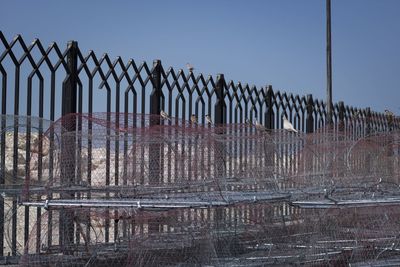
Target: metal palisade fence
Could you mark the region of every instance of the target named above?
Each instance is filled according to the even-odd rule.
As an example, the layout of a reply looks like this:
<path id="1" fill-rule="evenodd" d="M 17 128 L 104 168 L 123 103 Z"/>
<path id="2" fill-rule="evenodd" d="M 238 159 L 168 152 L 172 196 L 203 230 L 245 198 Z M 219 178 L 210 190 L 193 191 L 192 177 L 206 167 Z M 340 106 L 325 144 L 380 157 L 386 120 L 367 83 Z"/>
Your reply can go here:
<path id="1" fill-rule="evenodd" d="M 248 120 L 257 121 L 269 129 L 281 129 L 284 115 L 293 123 L 295 128 L 307 133 L 311 133 L 325 125 L 326 117 L 326 103 L 320 100 L 313 99 L 312 95 L 301 96 L 273 90 L 272 86 L 260 87 L 225 79 L 224 75 L 208 76 L 188 71 L 165 68 L 159 60 L 154 60 L 152 65 L 136 62 L 132 59 L 125 61 L 119 57 L 113 60 L 106 54 L 99 57 L 92 51 L 85 53 L 79 49 L 77 41 L 70 41 L 65 48 L 53 42 L 46 48 L 38 38 L 28 44 L 19 34 L 9 42 L 0 30 L 1 114 L 32 116 L 54 121 L 66 114 L 100 112 L 159 114 L 163 110 L 173 117 L 188 121 L 191 115 L 195 115 L 201 124 L 206 124 L 206 115 L 210 116 L 216 124 L 243 123 Z M 0 256 L 17 256 L 22 253 L 23 245 L 28 241 L 30 220 L 40 220 L 41 208 L 26 207 L 22 213 L 18 211 L 18 192 L 10 202 L 11 213 L 7 214 L 4 197 L 0 197 L 0 218 L 11 216 L 9 225 L 5 226 L 4 220 L 0 220 Z M 400 119 L 374 112 L 367 108 L 354 108 L 339 102 L 333 105 L 333 126 L 349 132 L 356 138 L 374 132 L 389 131 L 400 126 Z M 6 126 L 3 120 L 1 127 L 0 184 L 5 186 L 5 152 L 7 137 L 4 130 Z M 14 155 L 17 155 L 18 139 L 16 134 L 20 130 L 15 125 L 14 130 Z M 18 171 L 18 161 L 14 159 L 12 172 L 16 175 Z M 107 168 L 118 168 L 118 164 L 112 166 L 107 162 Z M 39 132 L 46 130 L 44 126 L 39 126 Z M 106 228 L 112 226 L 106 221 Z M 41 229 L 35 229 L 39 234 Z"/>

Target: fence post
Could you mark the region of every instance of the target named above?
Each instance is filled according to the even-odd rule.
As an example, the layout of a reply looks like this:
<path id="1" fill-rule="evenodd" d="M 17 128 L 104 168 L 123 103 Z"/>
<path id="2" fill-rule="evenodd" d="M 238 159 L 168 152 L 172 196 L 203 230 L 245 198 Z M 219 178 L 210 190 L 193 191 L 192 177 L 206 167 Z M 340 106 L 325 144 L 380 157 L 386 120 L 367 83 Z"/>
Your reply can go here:
<path id="1" fill-rule="evenodd" d="M 160 125 L 160 120 L 159 116 L 161 111 L 161 97 L 162 93 L 161 88 L 161 60 L 153 60 L 153 70 L 151 76 L 153 87 L 153 89 L 150 95 L 150 126 Z M 160 149 L 161 149 L 160 144 L 154 143 L 149 146 L 149 185 L 155 185 L 159 184 L 160 180 L 160 169 L 161 165 L 160 154 L 161 156 Z"/>
<path id="2" fill-rule="evenodd" d="M 153 87 L 153 89 L 150 95 L 150 126 L 160 125 L 160 117 L 159 117 L 161 110 L 161 98 L 162 94 L 161 85 L 161 60 L 153 60 L 153 70 L 151 76 Z M 160 158 L 161 154 L 161 144 L 155 143 L 149 145 L 149 185 L 155 185 L 159 184 L 160 180 L 160 176 L 161 160 Z"/>
<path id="3" fill-rule="evenodd" d="M 266 104 L 265 120 L 264 118 L 265 125 L 264 126 L 268 129 L 274 129 L 274 118 L 273 105 L 273 101 L 274 93 L 271 85 L 269 85 L 267 89 L 265 100 Z"/>
<path id="4" fill-rule="evenodd" d="M 70 113 L 76 113 L 77 107 L 76 103 L 77 97 L 77 81 L 78 77 L 77 72 L 77 66 L 78 44 L 76 41 L 69 41 L 68 44 L 67 65 L 69 70 L 68 77 L 64 84 L 62 92 L 62 116 L 66 115 Z M 74 130 L 76 129 L 71 129 Z"/>
<path id="5" fill-rule="evenodd" d="M 314 110 L 314 105 L 313 98 L 311 94 L 306 95 L 306 109 L 307 113 L 306 118 L 306 134 L 313 133 L 314 131 L 314 120 L 313 116 Z M 305 165 L 307 169 L 308 170 L 312 170 L 319 167 L 318 161 L 316 165 L 315 164 L 315 155 L 311 153 L 310 158 L 309 157 L 306 161 Z M 313 141 L 313 139 L 307 138 L 306 137 L 305 145 L 312 145 Z"/>
<path id="6" fill-rule="evenodd" d="M 150 96 L 150 114 L 153 115 L 160 115 L 161 107 L 161 98 L 162 94 L 161 85 L 161 60 L 154 60 L 153 63 L 153 70 L 151 76 L 152 74 L 153 89 Z M 160 122 L 160 120 L 152 119 L 150 121 L 152 125 L 158 125 Z"/>
<path id="7" fill-rule="evenodd" d="M 68 70 L 67 77 L 63 84 L 62 95 L 62 116 L 63 116 L 77 112 L 77 85 L 78 79 L 77 68 L 78 48 L 78 44 L 75 40 L 68 42 L 67 64 Z M 61 185 L 65 187 L 71 186 L 75 181 L 75 136 L 73 133 L 76 129 L 76 124 L 75 117 L 69 117 L 68 121 L 64 120 L 62 125 L 66 133 L 62 135 L 61 148 Z M 68 254 L 72 253 L 71 244 L 73 244 L 74 232 L 73 211 L 64 211 L 60 211 L 60 243 L 64 253 Z M 70 199 L 75 197 L 73 193 L 63 193 L 62 198 Z"/>
<path id="8" fill-rule="evenodd" d="M 307 101 L 306 108 L 307 112 L 306 121 L 306 133 L 310 133 L 314 132 L 314 120 L 313 116 L 314 106 L 313 99 L 311 94 L 307 95 Z"/>
<path id="9" fill-rule="evenodd" d="M 371 132 L 371 111 L 370 107 L 367 107 L 366 110 L 366 119 L 365 124 L 366 122 L 365 129 L 365 136 L 369 136 Z M 371 157 L 370 153 L 366 153 L 366 159 L 365 157 L 366 166 L 366 170 L 368 174 L 371 173 Z"/>
<path id="10" fill-rule="evenodd" d="M 217 99 L 214 108 L 214 121 L 216 125 L 220 125 L 226 123 L 226 105 L 224 99 L 224 88 L 225 82 L 223 74 L 218 74 L 215 87 L 215 91 Z M 225 152 L 224 143 L 216 141 L 214 153 L 217 153 L 214 156 L 217 162 L 215 170 L 215 175 L 217 180 L 223 180 L 226 169 Z M 220 223 L 224 226 L 224 210 L 217 207 L 216 212 L 216 218 L 217 228 L 220 227 Z M 221 130 L 218 134 L 225 134 Z M 225 165 L 223 167 L 222 163 Z M 217 249 L 221 249 L 220 247 Z"/>
<path id="11" fill-rule="evenodd" d="M 150 95 L 150 127 L 160 125 L 160 121 L 161 103 L 162 94 L 161 85 L 161 60 L 153 60 L 153 68 L 151 76 L 153 87 L 152 91 Z M 161 181 L 160 173 L 162 172 L 161 167 L 162 169 L 161 154 L 162 144 L 155 142 L 149 145 L 149 185 L 154 186 L 159 185 Z M 149 233 L 155 233 L 159 232 L 161 222 L 153 219 L 148 220 Z"/>
<path id="12" fill-rule="evenodd" d="M 367 107 L 366 110 L 366 121 L 365 132 L 366 136 L 370 135 L 371 131 L 371 111 L 370 107 Z"/>
<path id="13" fill-rule="evenodd" d="M 345 109 L 344 102 L 339 100 L 338 105 L 338 121 L 337 132 L 335 133 L 335 137 L 337 141 L 341 142 L 344 140 L 345 122 L 344 117 L 345 119 Z M 339 167 L 335 169 L 338 171 L 336 175 L 339 177 L 343 177 L 345 174 L 344 170 L 345 170 L 347 166 L 346 164 L 347 160 L 344 156 L 343 154 L 340 154 L 337 161 L 338 166 Z M 331 127 L 334 127 L 333 123 Z"/>
<path id="14" fill-rule="evenodd" d="M 224 124 L 226 121 L 226 105 L 224 99 L 224 85 L 225 83 L 223 74 L 218 74 L 217 77 L 216 86 L 215 90 L 217 99 L 214 108 L 215 106 L 215 116 L 214 118 L 215 124 Z"/>
<path id="15" fill-rule="evenodd" d="M 274 91 L 273 93 L 272 85 L 268 85 L 265 89 L 266 89 L 266 93 L 264 101 L 265 101 L 266 105 L 266 110 L 264 114 L 264 125 L 266 129 L 270 130 L 274 129 L 274 113 L 273 109 Z M 269 167 L 266 168 L 267 171 L 263 174 L 267 177 L 273 177 L 275 171 L 275 167 L 278 159 L 276 154 L 268 148 L 270 147 L 266 145 L 264 147 L 264 164 Z M 264 210 L 267 214 L 271 212 L 270 209 L 266 208 Z M 276 183 L 274 186 L 278 186 Z"/>
<path id="16" fill-rule="evenodd" d="M 340 131 L 344 131 L 344 120 L 345 110 L 344 103 L 343 101 L 339 101 L 338 103 L 339 109 L 339 113 L 338 115 L 339 119 L 339 123 L 338 130 Z"/>
<path id="17" fill-rule="evenodd" d="M 214 116 L 214 120 L 216 125 L 221 125 L 226 123 L 226 106 L 224 98 L 224 87 L 225 83 L 223 74 L 218 74 L 216 84 L 215 90 L 217 99 L 214 108 L 215 109 Z M 217 157 L 219 158 L 219 162 L 224 162 L 225 166 L 221 166 L 219 163 L 216 167 L 216 178 L 219 179 L 223 178 L 226 168 L 226 164 L 224 152 L 225 151 L 223 143 L 218 143 L 217 141 L 216 146 Z M 224 134 L 222 127 L 221 130 L 218 134 Z"/>

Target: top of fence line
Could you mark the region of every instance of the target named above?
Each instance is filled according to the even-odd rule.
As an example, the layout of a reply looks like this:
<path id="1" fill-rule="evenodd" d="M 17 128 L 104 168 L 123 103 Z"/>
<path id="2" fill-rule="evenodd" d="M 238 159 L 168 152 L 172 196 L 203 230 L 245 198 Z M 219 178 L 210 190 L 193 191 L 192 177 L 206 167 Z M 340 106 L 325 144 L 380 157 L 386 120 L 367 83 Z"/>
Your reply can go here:
<path id="1" fill-rule="evenodd" d="M 196 74 L 192 71 L 164 67 L 159 59 L 152 67 L 145 62 L 138 64 L 132 59 L 125 61 L 118 56 L 114 61 L 105 53 L 99 58 L 92 50 L 85 54 L 79 48 L 77 42 L 71 42 L 63 51 L 56 42 L 51 43 L 46 50 L 38 38 L 28 45 L 20 34 L 9 42 L 0 30 L 0 69 L 2 77 L 9 77 L 16 67 L 20 70 L 18 79 L 25 75 L 29 85 L 36 77 L 44 81 L 50 80 L 50 93 L 46 91 L 47 81 L 42 89 L 45 95 L 51 95 L 48 104 L 42 93 L 38 100 L 43 102 L 44 108 L 36 115 L 53 120 L 62 115 L 58 109 L 56 96 L 58 88 L 56 76 L 65 73 L 67 79 L 59 82 L 62 88 L 72 88 L 71 94 L 77 90 L 76 100 L 77 106 L 68 107 L 68 112 L 93 113 L 98 101 L 94 101 L 94 88 L 106 89 L 107 95 L 103 112 L 150 113 L 151 103 L 158 104 L 154 114 L 158 114 L 162 109 L 172 116 L 188 120 L 193 113 L 198 117 L 199 122 L 204 123 L 208 114 L 217 123 L 245 123 L 246 119 L 259 122 L 268 128 L 281 128 L 281 116 L 286 116 L 300 131 L 306 131 L 306 114 L 311 112 L 313 117 L 312 127 L 316 129 L 325 125 L 327 113 L 325 102 L 315 99 L 309 99 L 305 96 L 295 95 L 275 90 L 270 86 L 257 86 L 226 79 L 223 74 L 213 75 Z M 367 120 L 372 131 L 383 131 L 398 127 L 400 123 L 397 117 L 391 117 L 384 114 L 344 105 L 340 109 L 338 103 L 333 104 L 333 121 L 338 124 L 340 120 L 349 123 L 364 125 Z M 2 101 L 2 114 L 33 114 L 32 104 L 25 105 L 20 97 L 24 94 L 36 95 L 31 86 L 25 89 L 24 84 L 14 79 L 14 88 L 3 82 L 2 89 L 10 96 Z M 157 87 L 152 99 L 150 103 L 150 91 Z M 10 101 L 14 97 L 14 104 Z M 74 55 L 71 59 L 72 51 Z"/>

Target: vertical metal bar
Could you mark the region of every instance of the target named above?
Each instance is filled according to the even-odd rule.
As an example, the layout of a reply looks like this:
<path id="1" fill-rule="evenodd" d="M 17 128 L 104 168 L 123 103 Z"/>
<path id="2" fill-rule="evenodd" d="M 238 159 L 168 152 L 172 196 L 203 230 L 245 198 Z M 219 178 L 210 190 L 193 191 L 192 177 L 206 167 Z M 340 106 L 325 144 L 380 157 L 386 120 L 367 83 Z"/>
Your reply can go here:
<path id="1" fill-rule="evenodd" d="M 345 128 L 345 123 L 344 119 L 345 113 L 345 109 L 343 101 L 339 101 L 338 104 L 338 116 L 337 131 L 335 134 L 335 140 L 338 142 L 342 141 L 343 135 Z M 341 165 L 337 168 L 337 173 L 335 174 L 339 177 L 343 177 L 344 175 L 344 171 L 342 171 L 346 169 L 346 159 L 340 155 L 341 159 L 337 161 L 339 162 L 337 163 Z"/>
<path id="2" fill-rule="evenodd" d="M 306 120 L 306 133 L 313 133 L 316 126 L 314 124 L 314 116 L 313 118 L 314 112 L 314 103 L 313 98 L 311 94 L 308 94 L 306 98 L 306 109 L 307 113 Z M 310 160 L 306 162 L 307 168 L 309 170 L 313 170 L 316 168 L 318 168 L 318 164 L 315 164 L 315 158 L 313 154 L 312 154 Z"/>
<path id="3" fill-rule="evenodd" d="M 107 138 L 106 143 L 106 173 L 105 171 L 106 176 L 105 179 L 106 187 L 110 186 L 110 175 L 111 153 L 110 149 L 111 149 L 110 145 L 111 133 L 111 90 L 107 89 L 107 107 L 106 120 L 107 124 L 106 129 L 106 134 Z M 110 219 L 109 209 L 107 209 L 105 213 L 105 228 L 104 233 L 105 231 L 104 238 L 106 243 L 110 242 L 109 241 L 109 237 Z M 111 193 L 107 191 L 106 194 L 106 199 L 108 199 Z"/>
<path id="4" fill-rule="evenodd" d="M 6 119 L 4 115 L 6 114 L 7 96 L 7 74 L 3 67 L 2 67 L 0 63 L 0 71 L 2 75 L 2 108 L 1 112 L 2 116 L 1 123 L 1 141 L 0 148 L 1 146 L 0 173 L 0 185 L 3 185 L 5 182 L 4 176 L 5 178 L 5 152 L 6 134 L 4 130 L 6 127 Z M 0 220 L 0 256 L 4 256 L 4 219 Z M 0 196 L 0 218 L 4 218 L 4 204 L 4 200 L 3 196 Z"/>
<path id="5" fill-rule="evenodd" d="M 155 115 L 159 115 L 161 110 L 161 99 L 162 95 L 161 86 L 161 60 L 154 60 L 153 63 L 152 82 L 153 80 L 153 89 L 150 96 L 150 114 Z M 153 124 L 157 125 L 161 122 L 155 120 L 154 119 Z"/>
<path id="6" fill-rule="evenodd" d="M 160 120 L 155 118 L 160 114 L 161 108 L 161 98 L 162 94 L 161 87 L 161 60 L 154 60 L 153 65 L 152 79 L 153 83 L 153 89 L 150 96 L 150 112 L 151 116 L 150 121 L 150 126 L 160 125 Z M 160 146 L 161 145 L 157 144 L 150 145 L 149 158 L 151 166 L 149 166 L 150 173 L 149 182 L 151 185 L 155 185 L 159 184 L 160 180 L 160 175 L 159 171 L 160 163 Z"/>
<path id="7" fill-rule="evenodd" d="M 25 178 L 26 180 L 30 178 L 29 171 L 29 166 L 28 162 L 30 161 L 30 151 L 31 129 L 31 125 L 30 118 L 32 111 L 32 77 L 28 77 L 27 90 L 27 98 L 26 102 L 27 110 L 27 114 L 28 118 L 26 120 L 26 149 L 25 153 L 26 153 L 25 157 L 26 161 L 25 168 Z M 29 208 L 28 206 L 25 206 L 24 211 L 24 242 L 27 243 L 29 236 L 29 223 L 30 219 Z M 30 195 L 24 196 L 24 201 L 29 201 L 30 196 L 28 196 Z M 30 182 L 29 180 L 24 182 L 29 186 Z M 29 193 L 29 189 L 28 187 L 27 193 L 28 195 Z"/>
<path id="8" fill-rule="evenodd" d="M 274 129 L 275 125 L 274 122 L 274 113 L 273 109 L 274 97 L 273 87 L 270 85 L 266 88 L 266 93 L 264 101 L 265 101 L 266 105 L 266 110 L 264 114 L 264 125 L 266 129 L 270 129 L 270 130 Z M 269 145 L 265 143 L 269 141 L 265 140 L 264 141 L 264 163 L 268 166 L 274 166 L 274 162 L 276 162 L 276 153 L 273 151 L 267 151 L 267 146 Z M 264 175 L 272 175 L 274 174 L 268 172 Z M 271 178 L 273 177 L 268 177 Z M 277 186 L 279 185 L 274 185 Z"/>
<path id="9" fill-rule="evenodd" d="M 42 138 L 43 132 L 43 121 L 42 119 L 44 115 L 44 84 L 43 79 L 40 79 L 39 88 L 39 118 L 40 116 L 38 134 L 39 138 Z M 42 180 L 43 164 L 43 145 L 42 140 L 39 144 L 38 170 L 38 180 L 40 184 Z M 39 253 L 40 249 L 41 235 L 41 231 L 42 231 L 41 227 L 37 227 L 36 242 L 36 252 Z M 41 208 L 37 208 L 36 212 L 37 218 L 37 223 L 38 225 L 42 225 L 41 220 Z M 37 196 L 38 200 L 40 200 L 40 196 Z"/>
<path id="10" fill-rule="evenodd" d="M 366 110 L 366 119 L 365 132 L 366 136 L 370 135 L 371 133 L 371 111 L 370 107 L 367 107 Z"/>
<path id="11" fill-rule="evenodd" d="M 54 127 L 50 127 L 50 143 L 49 164 L 49 184 L 53 184 L 54 169 L 53 165 L 54 155 Z M 51 72 L 51 84 L 50 88 L 51 92 L 50 99 L 50 120 L 54 122 L 55 116 L 55 72 L 54 68 Z M 52 211 L 48 211 L 48 229 L 47 242 L 48 246 L 51 246 L 53 241 L 52 235 L 53 229 L 53 224 L 52 220 L 53 216 L 53 212 Z M 53 197 L 52 194 L 48 194 L 48 198 L 50 199 Z"/>
<path id="12" fill-rule="evenodd" d="M 214 108 L 214 121 L 216 125 L 220 124 L 224 124 L 226 121 L 226 105 L 224 99 L 224 87 L 225 83 L 223 74 L 218 74 L 215 86 L 215 91 L 217 99 Z M 213 156 L 217 162 L 223 163 L 226 166 L 224 151 L 225 151 L 223 143 L 217 144 L 216 145 L 216 151 L 213 152 L 218 154 Z M 221 166 L 221 164 L 218 164 L 215 169 L 216 171 L 216 175 L 215 179 L 217 180 L 224 179 L 224 171 L 226 170 L 225 166 Z M 220 222 L 224 219 L 223 214 L 223 209 L 219 207 L 216 211 L 216 223 L 218 228 Z M 224 134 L 222 131 L 220 134 Z"/>
<path id="13" fill-rule="evenodd" d="M 114 167 L 115 185 L 118 186 L 119 184 L 119 162 L 120 158 L 119 155 L 120 147 L 119 149 L 120 143 L 120 130 L 119 132 L 120 122 L 120 83 L 118 80 L 116 83 L 116 93 L 115 100 L 116 98 L 115 108 L 116 112 L 115 117 L 115 128 L 116 126 L 114 149 Z M 118 239 L 118 220 L 114 220 L 114 240 L 115 244 Z M 118 212 L 116 209 L 114 212 L 114 218 L 118 218 Z"/>
<path id="14" fill-rule="evenodd" d="M 76 159 L 77 164 L 76 169 L 76 175 L 74 183 L 77 184 L 81 184 L 82 180 L 82 169 L 83 165 L 82 156 L 82 135 L 78 135 L 80 136 L 77 136 Z M 83 98 L 83 91 L 82 89 L 83 85 L 82 85 L 77 76 L 77 113 L 82 114 Z M 76 226 L 75 237 L 75 242 L 78 246 L 80 242 L 80 234 L 82 233 L 82 229 L 78 222 Z M 77 120 L 77 130 L 78 132 L 82 130 L 82 117 L 78 115 Z M 76 199 L 82 199 L 82 195 L 79 191 L 75 196 Z"/>
<path id="15" fill-rule="evenodd" d="M 88 160 L 87 173 L 87 183 L 90 187 L 91 186 L 92 170 L 92 139 L 88 137 L 87 144 L 87 156 Z M 92 117 L 93 107 L 93 77 L 89 76 L 88 79 L 88 108 L 89 118 L 90 118 Z M 91 223 L 90 216 L 87 216 L 86 229 L 86 234 L 87 242 L 90 243 L 91 241 L 90 228 L 91 230 Z M 92 121 L 89 119 L 87 123 L 88 131 L 89 136 L 92 136 Z M 91 198 L 91 194 L 90 190 L 87 194 L 87 198 L 89 199 Z"/>
<path id="16" fill-rule="evenodd" d="M 216 86 L 215 90 L 217 99 L 215 104 L 214 107 L 215 108 L 214 117 L 215 124 L 224 124 L 226 121 L 226 105 L 224 99 L 224 85 L 225 83 L 223 74 L 218 74 L 217 77 Z"/>
<path id="17" fill-rule="evenodd" d="M 343 101 L 339 101 L 338 103 L 339 109 L 339 113 L 338 115 L 339 119 L 339 123 L 338 130 L 341 132 L 345 131 L 344 130 L 344 120 L 345 110 L 344 103 Z"/>
<path id="18" fill-rule="evenodd" d="M 331 0 L 326 0 L 326 20 L 327 18 L 326 25 L 326 34 L 327 42 L 326 46 L 327 66 L 327 124 L 332 124 L 332 106 L 333 108 L 332 101 L 332 70 L 331 43 Z"/>
<path id="19" fill-rule="evenodd" d="M 115 172 L 114 170 L 115 176 L 115 185 L 119 185 L 119 138 L 120 118 L 120 114 L 119 116 L 120 110 L 120 84 L 119 80 L 116 84 L 116 93 L 115 100 L 116 98 L 115 108 L 116 112 L 115 117 L 115 125 L 116 129 L 115 138 L 115 166 L 114 164 Z"/>
<path id="20" fill-rule="evenodd" d="M 161 86 L 161 60 L 154 60 L 153 64 L 152 81 L 153 85 L 153 89 L 150 95 L 150 115 L 151 113 L 150 122 L 150 127 L 159 125 L 161 120 L 157 117 L 161 111 L 161 99 L 162 95 Z M 153 143 L 149 145 L 149 184 L 152 186 L 160 184 L 161 151 L 161 143 Z M 159 223 L 153 221 L 149 221 L 149 232 L 159 232 Z"/>
<path id="21" fill-rule="evenodd" d="M 14 124 L 13 147 L 13 179 L 12 183 L 16 183 L 17 175 L 18 141 L 18 130 L 19 120 L 16 116 L 14 119 Z M 17 200 L 14 196 L 12 203 L 12 209 L 13 213 L 12 218 L 12 240 L 11 245 L 12 255 L 15 256 L 17 255 L 17 248 L 16 250 L 17 242 Z M 20 84 L 20 67 L 18 64 L 15 69 L 15 81 L 14 104 L 14 115 L 19 115 L 19 106 Z"/>
<path id="22" fill-rule="evenodd" d="M 68 68 L 67 78 L 65 81 L 62 92 L 62 116 L 64 116 L 72 113 L 76 113 L 77 109 L 77 65 L 78 43 L 75 41 L 69 41 L 68 46 L 67 62 Z M 70 186 L 75 182 L 75 136 L 72 134 L 62 135 L 61 154 L 61 165 L 62 163 L 61 172 L 61 180 L 62 186 Z M 64 253 L 68 254 L 72 252 L 71 248 L 74 238 L 74 231 L 73 212 L 64 210 L 60 212 L 60 243 Z M 64 125 L 63 126 L 67 132 L 72 132 L 76 131 L 75 118 L 70 116 L 69 121 L 63 121 Z M 74 193 L 65 193 L 61 196 L 64 198 L 74 198 Z"/>
<path id="23" fill-rule="evenodd" d="M 122 184 L 127 186 L 128 164 L 128 134 L 126 131 L 124 134 L 124 143 L 123 147 L 124 151 L 123 162 L 123 180 Z M 129 116 L 128 118 L 129 112 L 129 93 L 125 91 L 124 100 L 124 128 L 127 129 L 129 125 Z M 135 124 L 136 118 L 136 112 L 134 111 L 132 115 L 133 115 L 133 125 L 131 125 L 132 128 Z M 131 149 L 133 149 L 133 144 L 131 144 Z M 133 164 L 132 167 L 134 166 Z"/>
<path id="24" fill-rule="evenodd" d="M 70 113 L 76 113 L 77 109 L 77 61 L 78 43 L 75 41 L 69 41 L 68 44 L 67 65 L 69 70 L 68 77 L 63 88 L 62 93 L 62 116 L 66 115 Z"/>
<path id="25" fill-rule="evenodd" d="M 216 125 L 223 124 L 227 123 L 226 122 L 226 106 L 224 98 L 224 87 L 225 83 L 224 76 L 223 74 L 218 74 L 217 76 L 217 80 L 215 85 L 215 89 L 216 97 L 217 97 L 216 102 L 214 106 L 215 110 L 214 115 L 214 120 Z M 222 179 L 224 175 L 224 171 L 226 171 L 226 165 L 225 157 L 223 154 L 224 148 L 224 144 L 222 143 L 217 145 L 218 154 L 221 158 L 217 160 L 221 163 L 222 161 L 225 165 L 225 166 L 218 165 L 216 169 L 217 173 L 216 174 L 216 179 Z M 224 134 L 222 131 L 220 134 Z"/>
<path id="26" fill-rule="evenodd" d="M 370 107 L 367 107 L 366 110 L 366 117 L 365 124 L 366 122 L 365 129 L 365 136 L 367 136 L 368 137 L 371 133 L 371 111 Z M 365 163 L 366 167 L 367 173 L 371 173 L 371 155 L 370 153 L 366 153 Z"/>
<path id="27" fill-rule="evenodd" d="M 274 93 L 271 85 L 270 84 L 267 88 L 266 97 L 265 96 L 266 107 L 264 123 L 264 126 L 268 129 L 274 129 L 274 120 L 273 101 Z"/>
<path id="28" fill-rule="evenodd" d="M 307 112 L 306 123 L 306 133 L 310 133 L 314 132 L 314 120 L 313 116 L 314 110 L 314 105 L 313 98 L 311 94 L 310 94 L 308 95 L 307 96 L 307 103 L 306 108 Z"/>
<path id="29" fill-rule="evenodd" d="M 132 153 L 129 157 L 128 154 L 128 133 L 126 132 L 124 133 L 123 142 L 123 166 L 122 185 L 127 185 L 128 171 L 128 160 L 132 161 L 131 162 L 131 170 L 130 175 L 132 175 L 133 171 L 135 167 L 133 154 Z M 129 92 L 125 90 L 124 99 L 124 128 L 127 129 L 129 125 Z M 128 227 L 127 220 L 123 220 L 122 223 L 122 237 L 125 239 L 127 236 Z M 134 110 L 132 114 L 131 113 L 131 118 L 133 118 L 132 125 L 129 126 L 133 127 L 135 125 L 136 119 L 136 113 Z M 133 152 L 134 147 L 134 143 L 130 143 L 131 151 Z"/>

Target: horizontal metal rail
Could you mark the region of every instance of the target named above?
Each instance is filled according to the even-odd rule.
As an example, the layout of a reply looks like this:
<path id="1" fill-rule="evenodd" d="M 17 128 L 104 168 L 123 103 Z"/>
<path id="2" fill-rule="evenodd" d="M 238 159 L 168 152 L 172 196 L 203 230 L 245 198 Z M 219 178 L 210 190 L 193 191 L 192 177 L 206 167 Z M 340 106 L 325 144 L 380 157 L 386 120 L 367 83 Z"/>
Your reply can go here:
<path id="1" fill-rule="evenodd" d="M 113 199 L 60 199 L 40 201 L 30 201 L 22 202 L 21 205 L 26 206 L 41 207 L 47 209 L 53 209 L 66 207 L 109 208 L 126 208 L 150 210 L 182 208 L 204 208 L 220 206 L 225 206 L 239 203 L 250 202 L 259 202 L 280 201 L 289 199 L 290 195 L 284 194 L 272 194 L 264 192 L 251 192 L 239 194 L 232 192 L 225 192 L 220 195 L 226 197 L 219 201 L 217 198 L 206 201 L 202 201 L 198 198 L 189 196 L 186 198 L 182 197 L 186 194 L 179 197 L 173 198 L 166 197 L 165 199 L 138 198 L 132 199 L 123 199 L 119 200 Z"/>
<path id="2" fill-rule="evenodd" d="M 347 208 L 362 207 L 372 207 L 383 206 L 400 205 L 400 198 L 382 198 L 380 199 L 372 199 L 354 200 L 332 201 L 328 200 L 314 201 L 294 201 L 289 203 L 292 205 L 301 208 L 308 209 L 306 208 L 317 209 L 337 208 L 341 208 L 345 207 Z"/>

